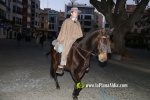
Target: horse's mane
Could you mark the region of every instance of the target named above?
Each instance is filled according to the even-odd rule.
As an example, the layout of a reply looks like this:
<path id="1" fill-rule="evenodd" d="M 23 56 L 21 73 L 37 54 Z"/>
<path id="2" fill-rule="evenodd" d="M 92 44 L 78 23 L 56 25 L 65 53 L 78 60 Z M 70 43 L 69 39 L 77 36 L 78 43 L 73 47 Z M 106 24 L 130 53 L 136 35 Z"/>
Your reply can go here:
<path id="1" fill-rule="evenodd" d="M 83 33 L 83 37 L 80 38 L 75 41 L 78 43 L 79 43 L 86 40 L 90 37 L 97 33 L 98 33 L 102 30 L 99 28 L 94 28 L 96 29 L 92 29 L 88 32 Z"/>

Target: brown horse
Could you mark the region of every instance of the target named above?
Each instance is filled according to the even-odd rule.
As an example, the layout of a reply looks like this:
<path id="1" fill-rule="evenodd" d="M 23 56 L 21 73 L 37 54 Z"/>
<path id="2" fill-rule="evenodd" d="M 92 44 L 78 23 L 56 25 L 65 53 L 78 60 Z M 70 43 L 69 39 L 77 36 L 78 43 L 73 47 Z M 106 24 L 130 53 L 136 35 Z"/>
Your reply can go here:
<path id="1" fill-rule="evenodd" d="M 91 55 L 95 55 L 96 54 L 92 52 L 95 51 L 99 58 L 99 61 L 103 62 L 107 60 L 107 56 L 108 50 L 107 50 L 109 46 L 109 38 L 108 38 L 103 35 L 106 31 L 103 29 L 97 29 L 93 31 L 91 31 L 81 38 L 76 41 L 73 45 L 68 55 L 67 61 L 67 65 L 65 66 L 65 70 L 69 71 L 75 83 L 74 89 L 73 92 L 73 100 L 78 100 L 78 97 L 79 93 L 82 89 L 81 79 L 82 79 L 86 71 L 86 67 L 87 69 L 89 67 L 89 63 Z M 58 65 L 59 65 L 60 59 L 60 54 L 56 51 L 55 51 L 52 46 L 51 53 L 51 69 L 50 73 L 52 77 L 55 80 L 56 84 L 56 88 L 59 89 L 60 89 L 60 87 L 57 78 L 58 75 L 55 73 Z M 78 85 L 80 86 L 77 86 Z"/>

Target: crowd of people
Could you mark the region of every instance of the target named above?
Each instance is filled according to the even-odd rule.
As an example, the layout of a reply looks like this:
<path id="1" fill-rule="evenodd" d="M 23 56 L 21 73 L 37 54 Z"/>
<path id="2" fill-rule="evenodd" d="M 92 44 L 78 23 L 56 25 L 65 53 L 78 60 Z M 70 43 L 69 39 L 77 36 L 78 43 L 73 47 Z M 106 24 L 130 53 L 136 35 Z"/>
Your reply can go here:
<path id="1" fill-rule="evenodd" d="M 41 33 L 34 36 L 28 36 L 23 34 L 19 32 L 16 32 L 15 38 L 14 38 L 17 42 L 17 47 L 20 47 L 21 43 L 21 41 L 25 40 L 25 41 L 29 42 L 33 39 L 34 39 L 37 46 L 43 47 L 44 41 L 47 39 L 50 43 L 51 45 L 52 43 L 52 42 L 55 38 L 56 40 L 56 34 L 51 34 L 50 36 L 46 37 L 45 34 Z M 49 55 L 50 52 L 49 51 L 47 55 Z"/>

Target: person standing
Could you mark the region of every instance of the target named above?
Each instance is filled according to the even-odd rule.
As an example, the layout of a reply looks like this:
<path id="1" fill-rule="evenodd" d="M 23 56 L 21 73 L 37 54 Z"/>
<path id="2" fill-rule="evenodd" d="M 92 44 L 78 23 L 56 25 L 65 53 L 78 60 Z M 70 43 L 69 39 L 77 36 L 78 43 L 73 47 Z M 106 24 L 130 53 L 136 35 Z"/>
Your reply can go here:
<path id="1" fill-rule="evenodd" d="M 21 37 L 21 33 L 19 31 L 17 34 L 17 47 L 20 47 Z"/>

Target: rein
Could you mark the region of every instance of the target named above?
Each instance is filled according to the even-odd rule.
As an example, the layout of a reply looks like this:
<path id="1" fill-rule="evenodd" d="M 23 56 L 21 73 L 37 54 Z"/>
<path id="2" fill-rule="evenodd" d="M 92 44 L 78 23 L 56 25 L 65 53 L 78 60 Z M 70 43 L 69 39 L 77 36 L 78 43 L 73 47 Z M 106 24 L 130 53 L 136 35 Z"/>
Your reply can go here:
<path id="1" fill-rule="evenodd" d="M 78 49 L 79 47 L 82 51 L 86 51 L 85 52 L 94 56 L 95 56 L 97 55 L 91 52 L 93 51 L 87 51 L 87 50 L 82 48 L 76 45 L 78 44 L 76 42 L 74 46 L 73 44 L 73 46 L 80 56 L 85 60 L 87 59 L 81 54 L 81 53 Z M 98 36 L 98 51 L 101 52 L 100 45 L 99 44 L 101 44 L 101 43 L 103 40 L 103 38 L 107 38 L 105 36 L 101 35 L 99 36 Z M 102 38 L 102 41 L 101 40 Z"/>
<path id="2" fill-rule="evenodd" d="M 91 52 L 93 51 L 88 51 L 76 45 L 73 46 L 80 56 L 85 60 L 87 59 L 81 54 L 81 52 L 77 49 L 79 48 L 83 51 L 87 52 L 87 53 L 92 55 L 95 56 L 97 56 L 93 53 Z"/>

